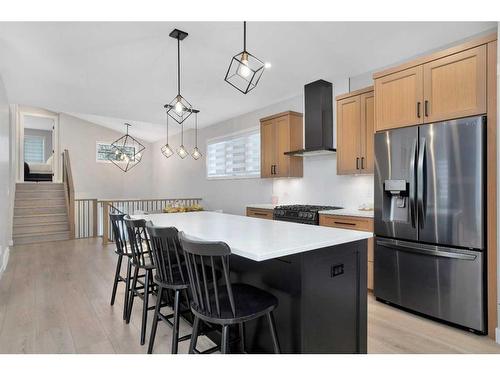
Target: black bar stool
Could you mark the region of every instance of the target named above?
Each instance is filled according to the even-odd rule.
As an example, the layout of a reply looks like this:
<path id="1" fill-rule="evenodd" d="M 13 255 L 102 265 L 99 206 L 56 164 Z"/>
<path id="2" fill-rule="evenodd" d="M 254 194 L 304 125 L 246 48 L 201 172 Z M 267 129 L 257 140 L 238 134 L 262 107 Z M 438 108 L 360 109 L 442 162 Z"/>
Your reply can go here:
<path id="1" fill-rule="evenodd" d="M 146 225 L 151 243 L 151 248 L 153 256 L 153 261 L 156 268 L 156 274 L 153 280 L 157 286 L 157 302 L 152 324 L 151 333 L 148 350 L 148 354 L 152 354 L 159 319 L 171 326 L 173 329 L 171 351 L 172 354 L 177 354 L 178 350 L 178 342 L 189 339 L 192 335 L 186 335 L 179 338 L 179 319 L 183 313 L 189 312 L 189 297 L 187 291 L 189 284 L 187 270 L 184 263 L 184 255 L 178 239 L 178 230 L 174 227 L 155 227 L 150 221 Z M 168 295 L 169 291 L 173 291 L 174 295 L 173 310 L 173 314 L 165 315 L 161 314 L 161 298 L 165 291 Z M 180 304 L 181 292 L 184 296 L 186 302 L 187 310 L 180 311 Z M 169 320 L 173 318 L 173 323 Z"/>
<path id="2" fill-rule="evenodd" d="M 238 324 L 239 328 L 242 352 L 245 351 L 244 323 L 261 317 L 265 315 L 268 321 L 275 353 L 280 353 L 280 349 L 275 324 L 273 311 L 279 305 L 276 297 L 266 291 L 247 284 L 237 283 L 233 284 L 230 282 L 229 259 L 231 251 L 228 245 L 223 242 L 203 242 L 190 239 L 181 231 L 179 237 L 185 256 L 192 297 L 191 310 L 195 317 L 194 319 L 192 336 L 190 344 L 189 353 L 194 353 L 196 346 L 200 324 L 200 320 L 222 326 L 221 349 L 222 354 L 227 354 L 229 326 Z M 216 272 L 217 268 L 221 269 L 225 284 L 218 286 Z"/>
<path id="3" fill-rule="evenodd" d="M 131 262 L 132 254 L 127 244 L 127 231 L 124 219 L 125 214 L 111 213 L 109 215 L 112 227 L 113 234 L 116 246 L 115 252 L 118 256 L 111 298 L 111 306 L 114 305 L 117 289 L 119 282 L 125 282 L 125 290 L 123 312 L 123 320 L 127 318 L 128 305 L 130 289 L 131 273 Z M 127 269 L 125 278 L 121 276 L 121 269 L 123 257 L 126 257 L 127 261 Z"/>
<path id="4" fill-rule="evenodd" d="M 130 248 L 132 255 L 131 264 L 134 269 L 127 313 L 126 324 L 130 322 L 134 300 L 137 295 L 143 302 L 141 330 L 141 338 L 140 343 L 144 346 L 148 311 L 155 309 L 155 306 L 149 306 L 149 298 L 153 291 L 154 285 L 152 277 L 152 273 L 154 266 L 152 260 L 149 239 L 146 230 L 146 222 L 142 219 L 133 219 L 128 214 L 123 218 L 126 224 Z M 141 282 L 139 272 L 144 270 L 144 281 Z"/>

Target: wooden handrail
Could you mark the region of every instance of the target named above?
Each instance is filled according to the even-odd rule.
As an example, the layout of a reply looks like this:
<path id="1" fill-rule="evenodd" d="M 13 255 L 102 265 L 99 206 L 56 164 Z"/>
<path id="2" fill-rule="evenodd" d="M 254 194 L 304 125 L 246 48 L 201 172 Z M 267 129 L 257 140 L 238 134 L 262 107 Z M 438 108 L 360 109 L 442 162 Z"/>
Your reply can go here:
<path id="1" fill-rule="evenodd" d="M 62 154 L 63 160 L 63 182 L 65 190 L 67 211 L 68 215 L 69 228 L 70 232 L 70 238 L 73 239 L 75 238 L 75 203 L 74 186 L 72 174 L 71 167 L 69 152 L 66 148 Z"/>

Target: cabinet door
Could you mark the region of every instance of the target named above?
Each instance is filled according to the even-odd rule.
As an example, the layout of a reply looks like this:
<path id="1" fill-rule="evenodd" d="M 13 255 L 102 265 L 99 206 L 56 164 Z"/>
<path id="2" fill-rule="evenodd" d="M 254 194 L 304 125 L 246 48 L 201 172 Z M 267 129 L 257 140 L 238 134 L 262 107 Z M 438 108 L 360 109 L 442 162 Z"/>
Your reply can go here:
<path id="1" fill-rule="evenodd" d="M 401 127 L 423 123 L 423 66 L 418 66 L 375 79 L 375 127 L 376 131 Z"/>
<path id="2" fill-rule="evenodd" d="M 273 177 L 289 177 L 290 160 L 290 156 L 284 155 L 284 153 L 290 151 L 290 121 L 289 116 L 283 116 L 275 119 L 276 142 L 275 146 L 276 152 L 276 159 Z"/>
<path id="3" fill-rule="evenodd" d="M 371 174 L 374 170 L 374 92 L 370 92 L 361 95 L 360 99 L 361 111 L 361 173 Z"/>
<path id="4" fill-rule="evenodd" d="M 424 114 L 426 123 L 463 117 L 486 113 L 486 46 L 483 45 L 424 64 Z"/>
<path id="5" fill-rule="evenodd" d="M 265 178 L 270 177 L 274 177 L 273 172 L 273 167 L 276 163 L 276 130 L 274 124 L 274 120 L 269 120 L 261 123 L 261 177 Z"/>
<path id="6" fill-rule="evenodd" d="M 350 174 L 359 173 L 360 169 L 360 148 L 361 128 L 360 95 L 340 100 L 337 103 L 337 174 Z"/>

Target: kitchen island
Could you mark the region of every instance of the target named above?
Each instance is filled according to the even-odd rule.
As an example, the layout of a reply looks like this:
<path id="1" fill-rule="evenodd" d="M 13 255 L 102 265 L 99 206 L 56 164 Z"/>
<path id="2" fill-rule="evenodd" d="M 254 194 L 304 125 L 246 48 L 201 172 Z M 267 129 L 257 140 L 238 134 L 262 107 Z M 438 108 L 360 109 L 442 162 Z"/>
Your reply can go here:
<path id="1" fill-rule="evenodd" d="M 278 335 L 283 353 L 366 353 L 367 348 L 366 337 L 367 333 L 366 258 L 367 239 L 371 237 L 371 233 L 254 218 L 213 212 L 193 212 L 189 213 L 133 215 L 151 221 L 158 226 L 173 226 L 194 238 L 207 241 L 223 241 L 229 245 L 233 254 L 230 264 L 233 282 L 245 282 L 269 291 L 279 299 L 279 305 L 275 312 Z M 272 352 L 272 346 L 265 320 L 260 320 L 246 324 L 246 348 L 248 352 Z"/>

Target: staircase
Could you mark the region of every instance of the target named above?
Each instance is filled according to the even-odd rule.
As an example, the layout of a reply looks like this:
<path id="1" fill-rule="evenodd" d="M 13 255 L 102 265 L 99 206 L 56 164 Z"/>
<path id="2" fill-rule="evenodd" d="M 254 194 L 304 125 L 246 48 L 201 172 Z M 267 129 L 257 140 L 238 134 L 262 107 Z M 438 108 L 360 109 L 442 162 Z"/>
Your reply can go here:
<path id="1" fill-rule="evenodd" d="M 13 225 L 13 237 L 14 245 L 63 240 L 68 240 L 70 235 L 64 185 L 61 183 L 17 183 L 15 199 Z"/>

